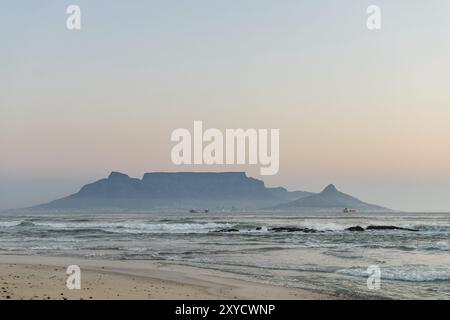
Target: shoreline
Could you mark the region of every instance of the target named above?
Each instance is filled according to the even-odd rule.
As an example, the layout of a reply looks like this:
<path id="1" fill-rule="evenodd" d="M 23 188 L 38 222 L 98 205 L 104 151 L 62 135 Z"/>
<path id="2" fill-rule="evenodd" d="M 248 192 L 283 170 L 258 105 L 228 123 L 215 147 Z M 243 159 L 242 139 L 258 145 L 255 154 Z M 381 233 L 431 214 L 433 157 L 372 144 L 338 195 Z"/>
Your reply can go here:
<path id="1" fill-rule="evenodd" d="M 138 260 L 94 260 L 81 258 L 36 256 L 8 255 L 0 254 L 0 300 L 10 299 L 15 300 L 25 299 L 48 300 L 77 300 L 130 299 L 145 300 L 149 299 L 164 300 L 195 300 L 199 299 L 210 300 L 230 299 L 243 300 L 265 299 L 270 300 L 317 300 L 350 299 L 353 297 L 339 295 L 333 292 L 325 292 L 321 290 L 293 288 L 240 279 L 235 275 L 231 273 L 198 267 L 194 267 L 160 261 Z M 69 290 L 66 286 L 67 275 L 66 270 L 69 265 L 79 265 L 81 270 L 81 290 Z"/>

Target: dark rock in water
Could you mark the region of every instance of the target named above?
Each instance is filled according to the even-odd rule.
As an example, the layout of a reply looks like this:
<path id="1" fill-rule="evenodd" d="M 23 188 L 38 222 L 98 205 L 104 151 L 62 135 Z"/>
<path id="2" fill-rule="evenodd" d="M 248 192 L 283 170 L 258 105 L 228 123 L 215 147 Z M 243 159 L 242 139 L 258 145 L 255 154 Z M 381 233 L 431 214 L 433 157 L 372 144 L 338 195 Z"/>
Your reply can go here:
<path id="1" fill-rule="evenodd" d="M 359 226 L 355 226 L 347 228 L 344 230 L 350 231 L 354 231 L 361 232 L 367 230 L 395 230 L 414 231 L 418 231 L 420 230 L 405 228 L 393 226 L 378 226 L 370 225 L 372 226 L 368 226 L 365 230 L 363 227 Z"/>
<path id="2" fill-rule="evenodd" d="M 273 228 L 272 228 L 268 231 L 279 232 L 297 232 L 314 233 L 318 231 L 313 229 L 307 228 L 288 227 L 275 227 Z"/>
<path id="3" fill-rule="evenodd" d="M 292 232 L 301 231 L 304 229 L 293 227 L 276 227 L 272 228 L 268 231 L 279 232 Z"/>
<path id="4" fill-rule="evenodd" d="M 396 230 L 413 231 L 420 231 L 416 229 L 405 228 L 393 226 L 375 226 L 371 225 L 366 228 L 366 230 Z"/>
<path id="5" fill-rule="evenodd" d="M 306 228 L 302 230 L 304 231 L 302 232 L 309 233 L 313 233 L 320 232 L 314 229 Z"/>
<path id="6" fill-rule="evenodd" d="M 359 226 L 353 226 L 348 228 L 347 228 L 344 230 L 351 231 L 356 231 L 361 232 L 366 230 L 363 227 Z"/>
<path id="7" fill-rule="evenodd" d="M 223 232 L 221 233 L 228 232 L 239 232 L 239 230 L 238 229 L 230 228 L 226 228 L 228 229 L 223 229 L 212 231 L 215 232 Z"/>

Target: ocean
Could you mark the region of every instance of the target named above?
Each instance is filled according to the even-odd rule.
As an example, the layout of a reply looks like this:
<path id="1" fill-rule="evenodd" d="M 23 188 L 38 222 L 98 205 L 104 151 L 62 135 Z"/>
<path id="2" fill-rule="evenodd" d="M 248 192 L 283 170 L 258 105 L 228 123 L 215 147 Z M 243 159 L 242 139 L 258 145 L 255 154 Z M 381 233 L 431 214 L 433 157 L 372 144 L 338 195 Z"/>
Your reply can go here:
<path id="1" fill-rule="evenodd" d="M 109 213 L 0 213 L 0 254 L 55 256 L 74 256 L 92 259 L 131 260 L 157 260 L 230 272 L 239 278 L 286 286 L 328 291 L 357 298 L 378 299 L 450 299 L 450 213 L 359 213 L 347 214 L 325 213 L 172 213 Z M 367 283 L 369 266 L 377 266 L 380 271 L 380 287 L 369 289 Z M 392 226 L 417 230 L 381 230 L 349 231 L 345 229 L 355 226 Z"/>

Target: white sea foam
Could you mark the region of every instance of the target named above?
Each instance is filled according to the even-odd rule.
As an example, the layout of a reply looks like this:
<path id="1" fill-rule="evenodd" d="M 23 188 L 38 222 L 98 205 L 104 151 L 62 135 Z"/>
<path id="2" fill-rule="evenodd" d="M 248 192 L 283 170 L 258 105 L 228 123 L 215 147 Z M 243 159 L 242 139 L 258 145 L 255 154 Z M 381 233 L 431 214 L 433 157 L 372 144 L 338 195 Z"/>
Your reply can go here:
<path id="1" fill-rule="evenodd" d="M 149 214 L 115 214 L 111 215 L 93 213 L 79 216 L 75 214 L 60 214 L 0 216 L 0 252 L 25 254 L 94 257 L 112 259 L 152 259 L 177 261 L 251 275 L 257 278 L 292 285 L 310 283 L 321 287 L 325 280 L 339 288 L 354 290 L 353 281 L 345 281 L 343 277 L 353 276 L 355 281 L 364 285 L 367 278 L 366 267 L 376 261 L 380 262 L 382 281 L 389 281 L 391 286 L 403 289 L 390 291 L 380 290 L 374 294 L 393 298 L 445 298 L 445 290 L 450 282 L 450 265 L 448 261 L 450 228 L 449 215 L 438 217 L 425 215 L 419 219 L 400 215 L 389 216 L 373 214 L 364 217 L 348 215 L 344 217 L 313 215 L 308 216 L 252 215 L 240 214 L 218 215 L 212 214 L 193 217 L 184 213 L 176 214 L 153 213 Z M 350 232 L 343 230 L 352 226 L 360 226 L 364 228 L 370 225 L 387 225 L 417 229 L 421 232 L 382 231 Z M 324 232 L 310 233 L 300 232 L 278 232 L 270 231 L 273 227 L 309 228 Z M 222 229 L 238 229 L 239 232 L 214 232 Z M 400 261 L 408 262 L 406 266 L 398 265 Z"/>
<path id="2" fill-rule="evenodd" d="M 0 221 L 0 228 L 6 228 L 18 226 L 21 222 L 22 221 Z"/>
<path id="3" fill-rule="evenodd" d="M 433 250 L 446 251 L 450 251 L 450 245 L 448 242 L 444 241 L 439 241 L 439 242 L 425 246 L 425 249 L 428 250 Z"/>
<path id="4" fill-rule="evenodd" d="M 245 228 L 238 230 L 240 231 L 238 232 L 251 234 L 256 233 L 266 233 L 268 232 L 268 228 L 267 226 L 263 226 L 259 228 L 261 229 L 257 229 L 257 227 Z"/>
<path id="5" fill-rule="evenodd" d="M 74 249 L 73 247 L 56 245 L 47 246 L 41 245 L 43 246 L 33 246 L 29 248 L 30 250 L 37 251 L 45 251 L 62 250 L 70 250 Z"/>
<path id="6" fill-rule="evenodd" d="M 306 220 L 302 223 L 301 222 L 301 227 L 308 228 L 320 231 L 342 231 L 349 227 L 354 226 L 354 224 L 340 224 L 332 222 L 317 222 Z"/>
<path id="7" fill-rule="evenodd" d="M 49 229 L 58 230 L 97 229 L 109 232 L 118 233 L 129 233 L 133 234 L 146 233 L 198 233 L 207 232 L 222 228 L 229 228 L 233 225 L 226 223 L 151 223 L 153 224 L 145 223 L 138 223 L 118 222 L 106 223 L 96 222 L 64 223 L 40 222 L 34 224 L 37 226 L 44 227 Z"/>
<path id="8" fill-rule="evenodd" d="M 433 266 L 415 265 L 411 265 L 407 266 L 385 267 L 381 267 L 381 279 L 414 282 L 425 282 L 450 280 L 450 267 L 439 266 L 431 267 Z M 337 270 L 336 273 L 346 275 L 361 277 L 368 277 L 369 275 L 366 268 L 350 268 L 346 269 Z"/>

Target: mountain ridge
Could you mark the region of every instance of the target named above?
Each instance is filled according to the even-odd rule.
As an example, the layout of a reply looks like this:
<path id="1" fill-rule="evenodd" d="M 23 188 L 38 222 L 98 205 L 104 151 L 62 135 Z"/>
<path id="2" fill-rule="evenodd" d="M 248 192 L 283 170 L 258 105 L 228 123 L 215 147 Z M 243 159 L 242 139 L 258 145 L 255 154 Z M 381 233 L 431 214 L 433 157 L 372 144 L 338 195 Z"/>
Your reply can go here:
<path id="1" fill-rule="evenodd" d="M 54 201 L 33 207 L 32 209 L 76 210 L 103 209 L 108 211 L 113 210 L 145 210 L 149 209 L 176 210 L 185 210 L 190 207 L 204 207 L 228 210 L 236 208 L 251 209 L 258 209 L 268 205 L 280 203 L 311 195 L 309 192 L 297 191 L 291 192 L 282 187 L 272 188 L 267 188 L 261 180 L 249 177 L 243 172 L 157 172 L 145 173 L 142 179 L 132 178 L 123 173 L 113 171 L 107 177 L 85 185 L 76 193 Z"/>
<path id="2" fill-rule="evenodd" d="M 276 209 L 289 209 L 293 210 L 301 208 L 306 209 L 312 209 L 316 208 L 325 209 L 341 209 L 346 208 L 358 210 L 385 211 L 391 211 L 388 209 L 377 205 L 366 203 L 354 197 L 339 191 L 334 184 L 328 184 L 320 193 L 312 195 L 283 204 L 273 207 Z"/>
<path id="3" fill-rule="evenodd" d="M 247 176 L 245 172 L 155 172 L 145 173 L 141 179 L 133 178 L 121 172 L 113 171 L 107 177 L 82 186 L 78 192 L 63 198 L 30 208 L 34 210 L 102 210 L 108 211 L 115 210 L 187 210 L 191 208 L 207 208 L 215 210 L 264 210 L 264 208 L 289 209 L 305 207 L 295 205 L 303 199 L 319 199 L 327 195 L 332 198 L 335 194 L 341 194 L 366 205 L 362 207 L 369 209 L 385 209 L 381 207 L 366 204 L 355 198 L 339 192 L 334 185 L 329 185 L 319 194 L 303 191 L 289 191 L 282 187 L 266 187 L 264 181 Z M 331 208 L 330 204 L 325 201 L 325 208 Z M 342 201 L 337 201 L 335 207 L 338 208 Z M 322 207 L 317 204 L 311 208 Z"/>

